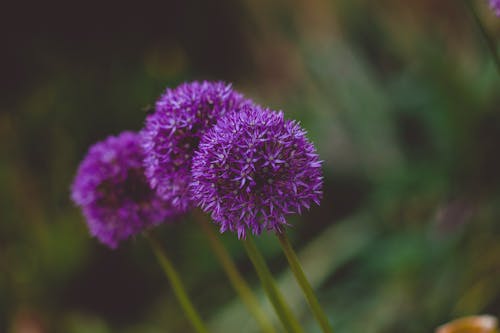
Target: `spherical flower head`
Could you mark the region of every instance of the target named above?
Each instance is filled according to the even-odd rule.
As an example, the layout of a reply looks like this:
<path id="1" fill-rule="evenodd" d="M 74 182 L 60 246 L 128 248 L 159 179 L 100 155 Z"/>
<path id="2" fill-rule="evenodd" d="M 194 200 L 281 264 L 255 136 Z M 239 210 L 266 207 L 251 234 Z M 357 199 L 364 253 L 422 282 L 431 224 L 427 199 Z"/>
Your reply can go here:
<path id="1" fill-rule="evenodd" d="M 205 132 L 215 124 L 219 118 L 228 112 L 238 110 L 242 105 L 251 103 L 232 89 L 231 85 L 220 82 L 203 82 L 184 83 L 174 89 L 167 89 L 156 103 L 155 113 L 147 117 L 145 127 L 142 132 L 143 138 L 142 142 L 146 155 L 144 163 L 147 177 L 151 185 L 161 197 L 172 202 L 174 206 L 182 211 L 186 211 L 193 206 L 189 191 L 189 185 L 191 178 L 190 170 L 193 154 Z"/>
<path id="2" fill-rule="evenodd" d="M 490 0 L 490 6 L 494 12 L 499 18 L 500 16 L 500 0 Z"/>
<path id="3" fill-rule="evenodd" d="M 300 213 L 304 208 L 308 209 L 313 201 L 319 205 L 322 194 L 322 178 L 321 163 L 313 145 L 306 137 L 306 133 L 296 121 L 285 120 L 282 112 L 277 112 L 257 106 L 248 106 L 238 113 L 234 113 L 222 118 L 203 138 L 193 160 L 192 170 L 193 180 L 190 187 L 195 200 L 204 211 L 210 212 L 214 221 L 220 225 L 221 232 L 229 230 L 237 233 L 239 238 L 245 238 L 248 231 L 258 235 L 265 229 L 280 232 L 287 223 L 285 219 L 286 214 Z"/>
<path id="4" fill-rule="evenodd" d="M 111 248 L 116 248 L 120 241 L 141 232 L 145 229 L 163 222 L 174 217 L 177 213 L 168 202 L 161 199 L 150 187 L 144 174 L 143 162 L 144 156 L 139 135 L 132 132 L 124 132 L 117 136 L 112 136 L 92 146 L 78 168 L 77 174 L 72 185 L 71 194 L 72 199 L 82 210 L 87 222 L 91 234 Z"/>

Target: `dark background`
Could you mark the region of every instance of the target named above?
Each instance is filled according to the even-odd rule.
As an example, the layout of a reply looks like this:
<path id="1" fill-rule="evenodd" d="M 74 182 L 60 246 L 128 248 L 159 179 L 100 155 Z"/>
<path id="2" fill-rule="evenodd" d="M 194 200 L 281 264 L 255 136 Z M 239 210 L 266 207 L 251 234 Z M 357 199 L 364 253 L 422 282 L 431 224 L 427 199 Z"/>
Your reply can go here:
<path id="1" fill-rule="evenodd" d="M 190 332 L 190 327 L 142 236 L 125 243 L 116 251 L 109 250 L 88 235 L 82 216 L 69 200 L 69 187 L 78 164 L 91 144 L 109 135 L 141 128 L 146 110 L 165 89 L 190 80 L 217 79 L 233 82 L 237 89 L 262 104 L 285 111 L 286 117 L 300 119 L 324 161 L 325 193 L 322 205 L 299 217 L 292 217 L 290 234 L 319 297 L 338 332 L 431 332 L 435 326 L 459 316 L 484 313 L 500 315 L 500 80 L 482 37 L 462 1 L 443 1 L 279 0 L 271 1 L 192 0 L 151 2 L 9 2 L 0 11 L 0 332 Z M 195 304 L 215 332 L 255 331 L 255 326 L 211 254 L 202 231 L 188 219 L 182 224 L 158 227 L 157 233 L 180 271 Z M 286 263 L 273 236 L 264 236 L 257 240 L 289 301 L 309 333 L 319 331 L 295 285 L 286 274 Z M 259 288 L 255 274 L 234 234 L 221 237 L 255 290 Z M 500 20 L 489 11 L 486 0 L 473 2 L 489 33 L 498 41 L 500 34 Z"/>

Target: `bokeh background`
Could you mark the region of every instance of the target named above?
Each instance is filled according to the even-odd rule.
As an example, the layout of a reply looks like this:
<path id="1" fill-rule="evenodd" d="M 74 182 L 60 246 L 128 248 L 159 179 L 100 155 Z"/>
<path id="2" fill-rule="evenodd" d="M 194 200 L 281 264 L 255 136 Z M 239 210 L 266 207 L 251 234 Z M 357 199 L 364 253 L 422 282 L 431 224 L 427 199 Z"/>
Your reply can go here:
<path id="1" fill-rule="evenodd" d="M 147 110 L 164 89 L 189 80 L 218 79 L 233 82 L 237 89 L 260 103 L 285 111 L 286 117 L 300 119 L 324 160 L 325 192 L 321 206 L 291 220 L 290 236 L 337 332 L 430 332 L 438 325 L 458 316 L 481 313 L 500 314 L 500 79 L 483 40 L 463 1 L 261 0 L 198 0 L 126 3 L 90 0 L 82 2 L 12 2 L 2 5 L 0 16 L 0 243 L 0 332 L 29 333 L 192 332 L 146 242 L 140 237 L 125 243 L 114 252 L 90 238 L 79 210 L 69 201 L 69 185 L 89 145 L 111 134 L 140 129 Z M 194 303 L 215 332 L 257 332 L 257 327 L 236 296 L 211 252 L 202 231 L 188 218 L 181 224 L 157 228 L 158 235 L 179 269 Z M 289 301 L 309 333 L 319 331 L 290 274 L 275 237 L 263 236 L 257 240 Z M 241 271 L 259 293 L 257 277 L 234 234 L 221 236 Z M 499 41 L 500 21 L 489 11 L 486 0 L 473 2 L 488 31 Z"/>

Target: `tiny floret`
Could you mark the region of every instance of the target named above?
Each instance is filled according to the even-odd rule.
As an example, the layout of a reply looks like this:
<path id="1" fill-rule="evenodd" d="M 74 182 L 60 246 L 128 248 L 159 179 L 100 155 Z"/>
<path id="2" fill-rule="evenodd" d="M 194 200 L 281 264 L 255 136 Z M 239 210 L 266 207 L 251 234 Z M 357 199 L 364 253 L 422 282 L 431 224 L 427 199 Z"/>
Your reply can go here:
<path id="1" fill-rule="evenodd" d="M 322 179 L 321 162 L 312 143 L 306 137 L 306 133 L 296 121 L 285 120 L 282 112 L 277 112 L 257 106 L 246 106 L 239 112 L 230 114 L 222 118 L 202 139 L 193 159 L 191 192 L 197 204 L 205 211 L 211 213 L 212 218 L 220 227 L 221 233 L 229 230 L 237 233 L 239 238 L 245 238 L 248 231 L 258 235 L 265 229 L 281 233 L 286 224 L 285 215 L 297 213 L 309 208 L 313 202 L 319 205 L 322 194 Z"/>
<path id="2" fill-rule="evenodd" d="M 232 89 L 231 85 L 220 82 L 209 82 L 208 81 L 185 83 L 174 89 L 167 89 L 156 103 L 155 112 L 146 118 L 145 126 L 142 132 L 142 145 L 146 154 L 144 163 L 147 177 L 150 184 L 162 198 L 171 201 L 174 206 L 183 212 L 192 207 L 192 202 L 189 192 L 189 184 L 191 180 L 190 170 L 194 151 L 197 149 L 200 140 L 204 133 L 216 123 L 219 118 L 229 112 L 237 110 L 243 105 L 251 103 Z"/>
<path id="3" fill-rule="evenodd" d="M 111 136 L 91 147 L 79 167 L 71 189 L 72 200 L 81 208 L 85 217 L 91 234 L 104 244 L 112 248 L 116 248 L 119 242 L 148 228 L 174 218 L 177 214 L 170 204 L 160 198 L 150 187 L 144 174 L 143 162 L 144 156 L 140 143 L 140 138 L 137 133 L 129 132 L 124 132 L 117 136 Z"/>

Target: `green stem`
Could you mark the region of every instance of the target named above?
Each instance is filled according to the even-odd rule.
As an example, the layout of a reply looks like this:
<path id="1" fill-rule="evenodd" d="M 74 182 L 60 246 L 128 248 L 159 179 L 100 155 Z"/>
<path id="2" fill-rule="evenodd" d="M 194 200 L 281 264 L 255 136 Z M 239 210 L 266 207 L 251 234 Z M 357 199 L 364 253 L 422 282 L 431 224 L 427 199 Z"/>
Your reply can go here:
<path id="1" fill-rule="evenodd" d="M 202 228 L 209 242 L 210 247 L 224 270 L 230 282 L 250 312 L 258 322 L 263 332 L 270 333 L 275 333 L 276 331 L 267 317 L 260 307 L 259 302 L 246 282 L 238 270 L 224 246 L 209 224 L 200 214 L 196 214 L 195 218 Z"/>
<path id="2" fill-rule="evenodd" d="M 303 331 L 299 323 L 286 303 L 282 295 L 276 286 L 273 277 L 266 264 L 264 259 L 258 250 L 251 237 L 252 236 L 247 236 L 243 243 L 247 253 L 255 268 L 263 287 L 269 298 L 280 320 L 287 331 L 297 333 L 302 333 Z"/>
<path id="3" fill-rule="evenodd" d="M 497 70 L 500 75 L 500 58 L 495 40 L 491 38 L 480 18 L 477 13 L 472 3 L 468 0 L 463 0 L 465 4 L 471 13 L 474 20 L 479 29 L 481 34 L 489 49 L 491 53 Z"/>
<path id="4" fill-rule="evenodd" d="M 209 333 L 198 313 L 195 309 L 188 296 L 177 272 L 172 263 L 159 243 L 151 234 L 145 236 L 149 241 L 152 248 L 163 270 L 173 289 L 173 290 L 187 317 L 195 329 L 199 333 Z"/>
<path id="5" fill-rule="evenodd" d="M 333 331 L 325 313 L 324 312 L 313 290 L 304 273 L 297 256 L 290 243 L 286 233 L 276 233 L 279 241 L 284 252 L 290 267 L 307 300 L 312 311 L 324 333 L 332 333 Z"/>

